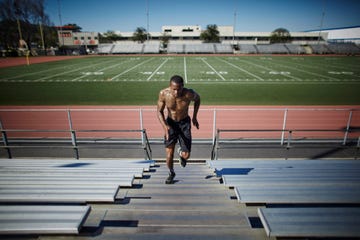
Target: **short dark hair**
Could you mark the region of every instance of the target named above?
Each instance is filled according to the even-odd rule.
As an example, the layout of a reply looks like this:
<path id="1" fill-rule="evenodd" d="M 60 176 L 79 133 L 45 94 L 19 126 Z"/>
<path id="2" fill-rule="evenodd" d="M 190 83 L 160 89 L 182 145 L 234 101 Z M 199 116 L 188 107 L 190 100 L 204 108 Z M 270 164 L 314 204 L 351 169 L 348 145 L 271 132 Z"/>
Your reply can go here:
<path id="1" fill-rule="evenodd" d="M 182 77 L 178 75 L 175 75 L 171 77 L 170 82 L 175 82 L 173 83 L 184 85 L 184 82 Z"/>

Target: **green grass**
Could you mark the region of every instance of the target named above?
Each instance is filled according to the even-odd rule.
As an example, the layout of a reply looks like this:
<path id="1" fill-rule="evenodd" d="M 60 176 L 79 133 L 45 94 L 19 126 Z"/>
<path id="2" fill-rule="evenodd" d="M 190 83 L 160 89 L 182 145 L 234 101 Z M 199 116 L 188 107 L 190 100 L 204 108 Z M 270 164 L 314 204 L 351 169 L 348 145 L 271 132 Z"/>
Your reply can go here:
<path id="1" fill-rule="evenodd" d="M 155 105 L 159 90 L 168 86 L 169 78 L 175 74 L 182 75 L 186 81 L 186 87 L 193 88 L 201 95 L 203 104 L 214 105 L 323 105 L 360 104 L 360 57 L 354 57 L 254 56 L 231 56 L 227 57 L 209 56 L 163 56 L 159 57 L 151 56 L 140 56 L 136 57 L 122 56 L 114 57 L 93 57 L 7 68 L 0 68 L 0 105 L 7 105 L 114 105 Z"/>

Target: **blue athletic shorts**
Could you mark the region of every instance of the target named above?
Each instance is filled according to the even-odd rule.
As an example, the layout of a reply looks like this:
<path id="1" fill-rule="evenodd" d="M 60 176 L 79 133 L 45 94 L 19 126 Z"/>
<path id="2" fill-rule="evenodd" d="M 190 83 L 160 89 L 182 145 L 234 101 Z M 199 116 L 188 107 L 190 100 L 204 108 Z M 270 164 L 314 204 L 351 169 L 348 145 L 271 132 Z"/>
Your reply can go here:
<path id="1" fill-rule="evenodd" d="M 191 132 L 191 120 L 189 116 L 179 121 L 178 122 L 168 117 L 166 121 L 170 128 L 168 132 L 169 136 L 168 140 L 164 139 L 164 143 L 166 147 L 168 147 L 173 144 L 179 141 L 180 147 L 181 147 L 181 151 L 186 152 L 191 152 L 192 139 Z"/>

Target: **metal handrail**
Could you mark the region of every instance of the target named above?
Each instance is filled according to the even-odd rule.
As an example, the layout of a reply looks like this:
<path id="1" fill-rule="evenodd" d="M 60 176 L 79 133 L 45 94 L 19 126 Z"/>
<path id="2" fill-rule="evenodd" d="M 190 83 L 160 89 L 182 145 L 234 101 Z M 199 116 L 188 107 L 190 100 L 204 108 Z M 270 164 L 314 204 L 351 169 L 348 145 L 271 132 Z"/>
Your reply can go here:
<path id="1" fill-rule="evenodd" d="M 2 134 L 2 140 L 3 144 L 0 148 L 5 148 L 8 154 L 8 158 L 12 158 L 11 148 L 36 148 L 40 147 L 44 148 L 48 147 L 55 148 L 53 147 L 60 148 L 72 148 L 74 151 L 75 158 L 78 159 L 80 158 L 78 148 L 85 148 L 85 146 L 79 146 L 80 141 L 77 138 L 77 133 L 85 133 L 87 132 L 92 133 L 103 132 L 107 133 L 132 132 L 136 132 L 141 133 L 141 144 L 144 151 L 145 159 L 152 160 L 152 152 L 149 140 L 145 129 L 121 130 L 115 129 L 117 130 L 113 130 L 105 129 L 107 130 L 93 129 L 86 129 L 76 130 L 72 129 L 68 130 L 54 129 L 5 129 L 0 126 L 0 130 Z M 59 145 L 56 146 L 52 145 L 31 146 L 23 145 L 22 146 L 16 145 L 11 145 L 9 141 L 8 133 L 15 133 L 18 132 L 25 132 L 42 133 L 40 132 L 47 133 L 69 133 L 71 136 L 71 146 Z"/>
<path id="2" fill-rule="evenodd" d="M 218 160 L 218 152 L 220 148 L 220 143 L 243 143 L 247 140 L 238 140 L 243 138 L 237 138 L 238 142 L 233 141 L 233 138 L 226 138 L 222 140 L 220 138 L 220 132 L 227 133 L 243 133 L 247 133 L 252 132 L 257 133 L 262 132 L 266 133 L 277 132 L 281 133 L 281 138 L 275 141 L 280 143 L 278 146 L 286 148 L 288 150 L 294 146 L 292 143 L 298 142 L 293 137 L 295 132 L 336 132 L 347 133 L 347 137 L 345 142 L 342 138 L 335 142 L 340 143 L 345 148 L 349 142 L 353 143 L 356 139 L 356 146 L 355 146 L 357 150 L 355 154 L 355 160 L 357 157 L 357 152 L 359 152 L 360 144 L 360 135 L 352 140 L 348 138 L 348 134 L 353 133 L 360 133 L 360 129 L 354 129 L 349 128 L 345 129 L 217 129 L 213 143 L 211 154 L 211 160 Z M 305 142 L 303 141 L 314 143 L 314 142 L 321 143 L 325 143 L 334 142 L 327 139 L 317 137 L 307 141 L 302 139 L 301 142 Z M 271 138 L 267 137 L 268 138 L 256 139 L 250 142 L 263 143 L 268 143 Z M 288 133 L 288 136 L 285 140 L 285 133 Z"/>

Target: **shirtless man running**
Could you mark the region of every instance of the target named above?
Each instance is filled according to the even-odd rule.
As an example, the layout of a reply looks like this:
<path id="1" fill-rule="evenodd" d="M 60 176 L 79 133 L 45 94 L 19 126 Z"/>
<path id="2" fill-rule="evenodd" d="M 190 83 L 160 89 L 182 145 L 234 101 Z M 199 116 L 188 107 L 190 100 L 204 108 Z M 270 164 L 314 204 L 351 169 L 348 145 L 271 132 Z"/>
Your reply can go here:
<path id="1" fill-rule="evenodd" d="M 171 78 L 169 87 L 160 91 L 157 106 L 157 112 L 158 118 L 164 130 L 165 136 L 164 142 L 166 150 L 166 161 L 169 171 L 169 175 L 165 183 L 170 184 L 174 183 L 175 172 L 173 165 L 173 159 L 175 150 L 175 146 L 178 140 L 180 147 L 177 151 L 180 158 L 180 165 L 185 168 L 186 162 L 190 156 L 192 140 L 191 133 L 191 120 L 188 114 L 190 102 L 194 101 L 194 108 L 192 120 L 193 125 L 199 130 L 199 124 L 197 119 L 197 115 L 200 105 L 200 97 L 194 90 L 190 89 L 184 88 L 183 78 L 176 75 Z M 166 106 L 167 110 L 167 118 L 165 118 L 164 110 Z"/>

